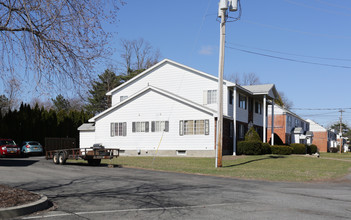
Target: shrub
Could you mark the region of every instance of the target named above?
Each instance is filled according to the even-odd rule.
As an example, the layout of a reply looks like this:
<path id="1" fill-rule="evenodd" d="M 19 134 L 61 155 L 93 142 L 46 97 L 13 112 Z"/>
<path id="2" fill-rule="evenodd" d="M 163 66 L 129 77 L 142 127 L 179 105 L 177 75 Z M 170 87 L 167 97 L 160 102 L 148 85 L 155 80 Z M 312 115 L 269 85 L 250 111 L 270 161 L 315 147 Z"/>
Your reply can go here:
<path id="1" fill-rule="evenodd" d="M 242 141 L 238 143 L 238 147 L 237 152 L 238 154 L 251 155 L 258 155 L 262 154 L 262 143 L 259 141 Z"/>
<path id="2" fill-rule="evenodd" d="M 262 143 L 262 154 L 271 154 L 272 153 L 271 150 L 271 145 L 268 143 Z"/>
<path id="3" fill-rule="evenodd" d="M 318 152 L 318 147 L 315 145 L 313 144 L 309 146 L 309 152 L 307 153 L 311 154 L 314 154 Z"/>
<path id="4" fill-rule="evenodd" d="M 281 145 L 273 145 L 275 146 L 271 146 L 271 150 L 272 154 L 285 155 L 289 155 L 293 152 L 293 148 L 289 146 Z"/>
<path id="5" fill-rule="evenodd" d="M 292 144 L 289 146 L 293 148 L 293 152 L 291 153 L 296 154 L 306 154 L 307 152 L 307 146 L 305 144 L 301 144 L 296 143 Z"/>
<path id="6" fill-rule="evenodd" d="M 251 127 L 245 135 L 245 141 L 257 141 L 262 143 L 262 141 L 259 135 L 254 128 L 255 127 Z"/>

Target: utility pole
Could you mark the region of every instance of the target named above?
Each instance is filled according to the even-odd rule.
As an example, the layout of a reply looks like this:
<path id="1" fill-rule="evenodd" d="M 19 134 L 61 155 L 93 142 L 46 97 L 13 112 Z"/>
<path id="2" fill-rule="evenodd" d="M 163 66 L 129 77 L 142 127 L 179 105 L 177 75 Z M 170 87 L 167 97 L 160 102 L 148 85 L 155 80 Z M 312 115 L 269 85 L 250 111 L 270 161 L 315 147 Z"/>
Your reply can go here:
<path id="1" fill-rule="evenodd" d="M 342 153 L 343 142 L 342 135 L 342 113 L 345 112 L 341 109 L 338 111 L 341 113 L 340 120 L 340 153 Z"/>
<path id="2" fill-rule="evenodd" d="M 230 11 L 237 11 L 237 0 L 229 0 L 229 5 L 227 0 L 220 0 L 219 5 L 219 17 L 221 17 L 220 28 L 220 40 L 219 63 L 218 81 L 217 98 L 218 109 L 217 114 L 217 126 L 216 149 L 216 154 L 215 167 L 222 167 L 222 158 L 223 124 L 223 76 L 224 68 L 225 34 L 225 26 L 228 7 Z"/>

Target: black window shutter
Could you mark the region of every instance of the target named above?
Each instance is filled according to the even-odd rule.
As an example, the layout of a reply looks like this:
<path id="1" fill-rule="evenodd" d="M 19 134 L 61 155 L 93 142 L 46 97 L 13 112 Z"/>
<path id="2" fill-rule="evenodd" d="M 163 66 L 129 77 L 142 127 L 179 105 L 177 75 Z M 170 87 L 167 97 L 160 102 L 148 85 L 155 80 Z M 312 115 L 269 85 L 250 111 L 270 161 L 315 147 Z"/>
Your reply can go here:
<path id="1" fill-rule="evenodd" d="M 209 120 L 207 120 L 209 119 L 205 120 L 205 135 L 209 135 Z"/>
<path id="2" fill-rule="evenodd" d="M 165 121 L 165 132 L 169 132 L 169 121 Z"/>
<path id="3" fill-rule="evenodd" d="M 114 123 L 111 123 L 111 134 L 110 132 L 112 138 L 114 135 Z"/>
<path id="4" fill-rule="evenodd" d="M 155 132 L 155 121 L 152 121 L 151 124 L 151 132 Z"/>
<path id="5" fill-rule="evenodd" d="M 127 124 L 125 121 L 123 124 L 123 136 L 127 136 Z"/>
<path id="6" fill-rule="evenodd" d="M 183 121 L 182 119 L 179 123 L 179 135 L 182 136 L 183 136 Z"/>
<path id="7" fill-rule="evenodd" d="M 137 122 L 132 122 L 132 132 L 135 132 L 135 123 Z"/>
<path id="8" fill-rule="evenodd" d="M 149 132 L 149 122 L 145 122 L 145 132 Z"/>

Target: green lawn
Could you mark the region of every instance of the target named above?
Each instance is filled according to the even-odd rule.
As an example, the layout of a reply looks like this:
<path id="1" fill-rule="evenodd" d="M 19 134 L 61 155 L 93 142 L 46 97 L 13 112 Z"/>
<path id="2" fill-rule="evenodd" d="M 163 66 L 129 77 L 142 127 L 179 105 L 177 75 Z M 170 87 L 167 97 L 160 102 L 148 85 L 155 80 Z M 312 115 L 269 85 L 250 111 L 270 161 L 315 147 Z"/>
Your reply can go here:
<path id="1" fill-rule="evenodd" d="M 351 153 L 349 152 L 345 153 L 340 153 L 342 154 L 338 153 L 320 153 L 321 158 L 328 158 L 343 159 L 350 160 L 351 162 Z"/>
<path id="2" fill-rule="evenodd" d="M 339 179 L 351 171 L 351 154 L 341 154 L 339 157 L 338 154 L 321 154 L 320 158 L 305 156 L 293 155 L 285 156 L 271 155 L 249 156 L 225 156 L 223 159 L 223 167 L 219 168 L 215 168 L 215 158 L 198 158 L 176 157 L 127 157 L 123 156 L 113 159 L 113 164 L 117 164 L 122 166 L 165 171 L 211 175 L 231 177 L 246 179 L 264 180 L 273 181 L 291 181 L 296 182 L 317 181 Z M 103 160 L 102 163 L 110 163 L 110 160 Z M 337 160 L 338 158 L 346 160 L 350 160 L 350 162 Z"/>

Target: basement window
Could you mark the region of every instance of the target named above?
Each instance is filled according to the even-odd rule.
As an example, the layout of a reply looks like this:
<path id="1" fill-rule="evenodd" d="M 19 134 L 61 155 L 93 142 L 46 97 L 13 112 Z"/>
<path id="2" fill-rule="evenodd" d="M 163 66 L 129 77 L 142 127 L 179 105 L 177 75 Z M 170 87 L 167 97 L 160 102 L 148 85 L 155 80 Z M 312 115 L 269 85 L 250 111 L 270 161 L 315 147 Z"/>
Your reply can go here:
<path id="1" fill-rule="evenodd" d="M 186 150 L 177 150 L 177 155 L 184 156 L 186 155 Z"/>

